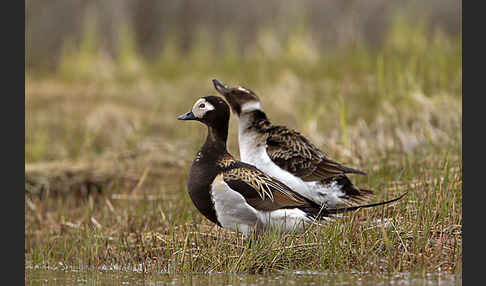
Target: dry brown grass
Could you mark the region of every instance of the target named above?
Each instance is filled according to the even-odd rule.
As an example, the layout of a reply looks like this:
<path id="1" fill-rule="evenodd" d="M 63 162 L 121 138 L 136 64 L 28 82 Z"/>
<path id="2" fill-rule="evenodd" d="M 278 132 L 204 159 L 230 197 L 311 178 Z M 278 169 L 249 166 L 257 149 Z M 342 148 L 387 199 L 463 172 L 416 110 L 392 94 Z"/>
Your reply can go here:
<path id="1" fill-rule="evenodd" d="M 116 68 L 108 78 L 96 77 L 96 70 L 77 79 L 72 73 L 40 78 L 28 75 L 26 85 L 26 138 L 25 253 L 27 265 L 60 265 L 74 267 L 114 266 L 168 272 L 269 272 L 290 270 L 349 271 L 381 273 L 412 272 L 462 272 L 462 116 L 460 44 L 440 37 L 430 38 L 412 33 L 413 41 L 407 42 L 391 36 L 382 53 L 372 53 L 358 48 L 319 56 L 317 60 L 302 66 L 294 56 L 284 56 L 275 61 L 256 58 L 240 59 L 236 70 L 211 58 L 190 66 L 183 59 L 173 59 L 163 71 L 169 73 L 173 63 L 182 62 L 173 77 L 161 77 L 157 69 L 145 63 L 146 73 L 134 74 L 126 81 Z M 199 214 L 188 197 L 185 185 L 189 166 L 204 139 L 206 130 L 199 124 L 185 124 L 175 120 L 176 116 L 187 111 L 198 97 L 214 94 L 210 80 L 214 77 L 231 84 L 241 84 L 253 89 L 261 98 L 271 121 L 298 129 L 335 159 L 368 172 L 368 176 L 354 176 L 353 181 L 359 186 L 375 190 L 378 200 L 394 197 L 406 190 L 410 194 L 393 205 L 353 213 L 326 225 L 312 228 L 302 235 L 284 235 L 273 232 L 248 240 L 212 225 Z M 238 158 L 236 122 L 232 117 L 230 124 L 229 151 Z"/>

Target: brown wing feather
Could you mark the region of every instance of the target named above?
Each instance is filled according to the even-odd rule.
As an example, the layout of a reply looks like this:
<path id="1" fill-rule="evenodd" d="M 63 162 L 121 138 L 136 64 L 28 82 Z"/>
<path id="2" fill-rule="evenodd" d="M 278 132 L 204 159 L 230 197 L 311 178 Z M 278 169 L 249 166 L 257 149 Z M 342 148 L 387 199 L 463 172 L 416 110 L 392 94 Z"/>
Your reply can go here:
<path id="1" fill-rule="evenodd" d="M 302 135 L 296 131 L 288 129 L 282 126 L 273 126 L 267 130 L 267 153 L 272 160 L 280 167 L 301 178 L 305 181 L 315 181 L 342 174 L 351 173 L 365 174 L 364 172 L 344 166 L 328 158 L 326 154 L 320 150 Z"/>
<path id="2" fill-rule="evenodd" d="M 284 184 L 272 177 L 262 172 L 256 168 L 240 167 L 227 170 L 223 174 L 223 179 L 232 189 L 242 194 L 250 205 L 260 210 L 273 210 L 285 207 L 291 207 L 304 206 L 308 204 L 307 200 L 294 192 Z"/>

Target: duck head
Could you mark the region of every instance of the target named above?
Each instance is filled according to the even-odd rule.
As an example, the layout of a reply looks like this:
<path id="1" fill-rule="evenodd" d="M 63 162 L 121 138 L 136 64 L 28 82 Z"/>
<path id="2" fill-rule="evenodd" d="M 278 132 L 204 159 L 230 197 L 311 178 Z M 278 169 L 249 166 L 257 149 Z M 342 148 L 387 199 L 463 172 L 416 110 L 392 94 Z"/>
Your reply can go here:
<path id="1" fill-rule="evenodd" d="M 238 116 L 244 115 L 245 113 L 249 113 L 253 111 L 258 110 L 263 111 L 261 104 L 259 99 L 254 92 L 249 89 L 240 86 L 234 87 L 229 87 L 217 79 L 213 79 L 213 83 L 215 88 L 220 94 L 224 96 L 229 103 L 234 113 Z"/>

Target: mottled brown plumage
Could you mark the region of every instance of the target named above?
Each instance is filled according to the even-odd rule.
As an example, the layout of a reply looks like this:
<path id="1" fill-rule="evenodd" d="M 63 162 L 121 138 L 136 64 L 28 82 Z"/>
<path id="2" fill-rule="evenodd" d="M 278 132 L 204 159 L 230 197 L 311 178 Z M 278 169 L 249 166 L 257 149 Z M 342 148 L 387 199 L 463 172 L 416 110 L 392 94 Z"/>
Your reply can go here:
<path id="1" fill-rule="evenodd" d="M 255 146 L 265 146 L 269 158 L 279 167 L 306 182 L 320 182 L 325 185 L 333 181 L 343 182 L 342 189 L 345 194 L 343 198 L 349 206 L 369 199 L 373 192 L 369 190 L 360 189 L 354 186 L 345 174 L 359 174 L 366 175 L 365 172 L 345 166 L 329 158 L 329 156 L 318 148 L 304 136 L 297 131 L 280 125 L 272 125 L 260 105 L 260 101 L 254 92 L 247 88 L 239 87 L 229 87 L 216 80 L 213 80 L 215 87 L 228 101 L 233 111 L 240 117 L 244 114 L 246 124 L 243 130 L 240 129 L 240 136 L 251 136 L 255 142 Z M 254 108 L 245 109 L 245 105 L 250 107 L 255 106 Z M 258 167 L 257 162 L 251 162 L 254 164 Z"/>
<path id="2" fill-rule="evenodd" d="M 251 165 L 235 160 L 229 153 L 225 153 L 221 158 L 217 160 L 217 164 L 220 168 L 223 180 L 231 187 L 232 186 L 246 198 L 249 204 L 257 209 L 266 211 L 278 209 L 284 207 L 310 206 L 310 202 L 293 191 L 280 181 L 268 175 Z"/>
<path id="3" fill-rule="evenodd" d="M 231 187 L 239 184 L 239 187 L 234 189 L 245 189 L 249 189 L 256 194 L 258 194 L 258 198 L 246 195 L 248 203 L 257 209 L 269 211 L 285 207 L 309 206 L 310 202 L 293 191 L 276 179 L 267 175 L 253 166 L 238 162 L 235 161 L 235 165 L 223 171 L 223 177 L 225 182 Z"/>
<path id="4" fill-rule="evenodd" d="M 301 178 L 305 181 L 313 181 L 327 178 L 346 173 L 352 173 L 365 174 L 364 172 L 344 166 L 332 160 L 323 152 L 303 136 L 295 130 L 291 130 L 283 126 L 274 126 L 267 128 L 260 128 L 259 132 L 266 135 L 267 152 L 269 156 L 277 165 Z"/>
<path id="5" fill-rule="evenodd" d="M 365 174 L 364 172 L 344 166 L 332 160 L 323 152 L 298 132 L 282 126 L 259 127 L 263 124 L 255 125 L 256 130 L 265 137 L 265 141 L 267 145 L 267 154 L 276 165 L 300 178 L 305 182 L 319 181 L 325 185 L 333 181 L 341 181 L 350 204 L 349 205 L 360 203 L 372 195 L 372 191 L 356 188 L 345 174 L 352 173 Z"/>

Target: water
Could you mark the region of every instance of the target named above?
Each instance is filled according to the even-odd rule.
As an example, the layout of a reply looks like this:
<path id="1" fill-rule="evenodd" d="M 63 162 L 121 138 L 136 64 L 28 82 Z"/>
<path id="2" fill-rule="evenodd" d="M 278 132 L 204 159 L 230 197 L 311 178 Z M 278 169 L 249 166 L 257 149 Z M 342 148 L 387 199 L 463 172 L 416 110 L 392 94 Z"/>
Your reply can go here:
<path id="1" fill-rule="evenodd" d="M 345 273 L 325 273 L 297 272 L 266 275 L 232 274 L 215 273 L 211 274 L 149 274 L 133 271 L 107 270 L 86 271 L 46 269 L 32 269 L 25 268 L 25 285 L 327 285 L 331 286 L 336 285 L 439 285 L 443 286 L 450 285 L 462 285 L 462 277 L 455 275 L 439 273 L 421 275 L 408 273 L 393 275 L 357 274 Z"/>

